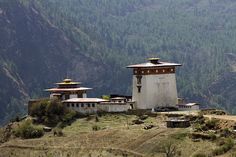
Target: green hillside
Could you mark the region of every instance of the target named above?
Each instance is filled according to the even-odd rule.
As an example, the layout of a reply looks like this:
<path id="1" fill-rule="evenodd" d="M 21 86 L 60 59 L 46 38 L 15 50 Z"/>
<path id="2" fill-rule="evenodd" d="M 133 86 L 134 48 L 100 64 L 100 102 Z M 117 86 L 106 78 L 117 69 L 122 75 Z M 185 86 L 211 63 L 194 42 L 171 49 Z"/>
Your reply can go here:
<path id="1" fill-rule="evenodd" d="M 235 18 L 236 10 L 236 2 L 227 0 L 176 0 L 102 0 L 98 1 L 90 0 L 13 0 L 0 0 L 0 80 L 1 93 L 0 98 L 1 123 L 13 116 L 17 112 L 23 112 L 22 105 L 29 97 L 45 96 L 43 89 L 51 86 L 53 82 L 56 82 L 67 76 L 83 81 L 85 86 L 90 86 L 95 89 L 90 95 L 98 96 L 111 93 L 130 94 L 131 78 L 131 72 L 124 67 L 130 63 L 144 62 L 147 57 L 157 56 L 166 61 L 178 62 L 184 65 L 177 70 L 177 80 L 179 95 L 189 100 L 202 102 L 206 106 L 215 106 L 222 107 L 231 112 L 236 112 L 234 97 L 236 90 L 235 86 L 236 44 L 236 22 Z"/>
<path id="2" fill-rule="evenodd" d="M 205 97 L 209 86 L 220 77 L 221 73 L 226 73 L 230 71 L 229 63 L 227 60 L 228 54 L 234 53 L 235 48 L 235 32 L 234 28 L 236 23 L 234 19 L 235 10 L 234 12 L 235 3 L 226 1 L 193 1 L 191 2 L 182 0 L 177 2 L 171 0 L 163 1 L 157 0 L 141 1 L 128 1 L 124 0 L 118 1 L 108 1 L 104 0 L 99 2 L 93 1 L 84 1 L 70 0 L 64 1 L 50 0 L 45 3 L 44 1 L 38 1 L 37 6 L 44 14 L 51 21 L 70 36 L 70 38 L 82 47 L 84 47 L 83 51 L 91 56 L 102 57 L 104 61 L 113 60 L 122 67 L 130 63 L 137 61 L 144 61 L 147 56 L 159 56 L 164 60 L 176 61 L 183 64 L 183 68 L 179 69 L 178 82 L 180 95 L 192 99 L 198 97 Z M 102 48 L 100 53 L 98 49 L 89 51 L 87 46 L 83 46 L 86 41 Z M 124 59 L 127 55 L 129 59 Z"/>

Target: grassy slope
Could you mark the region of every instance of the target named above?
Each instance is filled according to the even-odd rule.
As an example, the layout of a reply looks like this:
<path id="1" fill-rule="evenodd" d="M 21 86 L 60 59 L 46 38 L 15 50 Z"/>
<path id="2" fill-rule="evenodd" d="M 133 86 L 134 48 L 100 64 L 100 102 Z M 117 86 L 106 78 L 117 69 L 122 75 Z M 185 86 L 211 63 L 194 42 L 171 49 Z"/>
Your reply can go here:
<path id="1" fill-rule="evenodd" d="M 145 120 L 145 124 L 139 125 L 126 125 L 131 123 L 131 120 L 136 118 L 135 116 L 117 115 L 107 115 L 99 118 L 99 122 L 95 122 L 94 119 L 88 121 L 86 118 L 75 121 L 72 125 L 64 128 L 65 137 L 53 137 L 51 133 L 39 139 L 22 140 L 18 139 L 14 139 L 4 144 L 0 148 L 1 154 L 0 156 L 9 157 L 17 156 L 21 157 L 26 156 L 36 157 L 61 156 L 68 156 L 73 157 L 78 156 L 102 156 L 106 157 L 111 156 L 124 156 L 125 154 L 129 156 L 163 156 L 160 152 L 160 148 L 169 138 L 178 145 L 179 150 L 181 150 L 183 157 L 189 157 L 195 152 L 210 152 L 210 150 L 216 146 L 212 143 L 207 141 L 193 142 L 187 137 L 181 136 L 190 131 L 187 129 L 167 129 L 164 125 L 162 116 L 156 119 L 151 117 Z M 144 130 L 143 126 L 147 124 L 154 124 L 156 127 L 150 130 Z M 100 126 L 102 130 L 96 131 L 91 131 L 94 125 Z"/>

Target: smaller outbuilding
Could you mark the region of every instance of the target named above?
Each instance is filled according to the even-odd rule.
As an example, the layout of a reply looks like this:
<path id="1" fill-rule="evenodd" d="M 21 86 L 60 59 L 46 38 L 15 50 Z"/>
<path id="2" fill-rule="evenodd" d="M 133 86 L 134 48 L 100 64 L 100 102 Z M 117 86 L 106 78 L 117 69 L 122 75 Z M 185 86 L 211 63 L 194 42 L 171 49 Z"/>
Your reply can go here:
<path id="1" fill-rule="evenodd" d="M 189 111 L 198 110 L 201 108 L 199 106 L 201 105 L 197 103 L 187 103 L 185 104 L 178 104 L 177 106 L 180 111 Z"/>
<path id="2" fill-rule="evenodd" d="M 100 103 L 99 107 L 98 105 L 98 109 L 99 111 L 108 112 L 126 112 L 130 109 L 133 109 L 135 105 L 135 102 L 131 101 L 125 97 L 113 97 L 112 99 L 111 97 L 109 101 Z"/>
<path id="3" fill-rule="evenodd" d="M 190 121 L 185 119 L 171 119 L 166 121 L 167 128 L 186 128 L 190 126 Z"/>

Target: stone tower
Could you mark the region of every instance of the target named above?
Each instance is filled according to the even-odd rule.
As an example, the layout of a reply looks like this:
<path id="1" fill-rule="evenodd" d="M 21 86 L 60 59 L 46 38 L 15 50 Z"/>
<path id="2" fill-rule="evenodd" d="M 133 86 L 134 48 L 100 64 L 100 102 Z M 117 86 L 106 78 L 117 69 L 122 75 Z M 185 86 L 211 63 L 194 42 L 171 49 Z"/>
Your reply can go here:
<path id="1" fill-rule="evenodd" d="M 132 65 L 127 66 L 127 68 L 132 68 L 133 70 L 133 79 L 132 98 L 136 103 L 136 108 L 139 109 L 150 109 L 154 108 L 158 106 L 175 106 L 177 103 L 177 94 L 176 81 L 175 70 L 177 66 L 181 66 L 181 64 L 162 62 L 159 61 L 159 58 L 148 58 L 149 62 L 140 64 Z"/>

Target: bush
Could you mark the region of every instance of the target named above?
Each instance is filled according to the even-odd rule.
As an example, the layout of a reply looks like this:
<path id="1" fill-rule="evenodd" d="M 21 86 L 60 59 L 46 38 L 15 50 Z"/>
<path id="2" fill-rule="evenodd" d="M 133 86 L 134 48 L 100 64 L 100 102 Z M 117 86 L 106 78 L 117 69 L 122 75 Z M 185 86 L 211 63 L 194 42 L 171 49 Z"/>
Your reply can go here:
<path id="1" fill-rule="evenodd" d="M 65 123 L 63 124 L 64 126 L 74 120 L 77 115 L 78 114 L 74 111 L 68 110 L 59 100 L 55 99 L 51 100 L 43 100 L 39 102 L 33 104 L 30 109 L 30 115 L 33 115 L 31 116 L 36 117 L 38 123 L 42 123 L 49 126 L 55 126 L 59 123 L 61 122 Z"/>
<path id="2" fill-rule="evenodd" d="M 92 130 L 95 131 L 101 130 L 101 128 L 99 126 L 95 125 L 93 127 L 92 125 Z"/>
<path id="3" fill-rule="evenodd" d="M 14 131 L 14 133 L 16 137 L 20 137 L 25 139 L 34 138 L 38 138 L 43 136 L 44 135 L 43 128 L 34 126 L 31 122 L 32 121 L 26 120 L 28 121 L 25 121 L 17 127 Z"/>
<path id="4" fill-rule="evenodd" d="M 216 139 L 216 135 L 213 133 L 208 133 L 210 134 L 204 133 L 194 133 L 196 132 L 192 133 L 191 132 L 190 136 L 192 139 L 196 139 L 211 140 L 215 140 Z"/>
<path id="5" fill-rule="evenodd" d="M 222 137 L 228 137 L 233 135 L 233 132 L 228 128 L 224 128 L 226 129 L 221 130 L 220 135 Z"/>
<path id="6" fill-rule="evenodd" d="M 99 119 L 97 115 L 96 114 L 95 121 L 95 122 L 99 122 Z"/>
<path id="7" fill-rule="evenodd" d="M 55 128 L 53 131 L 54 136 L 56 136 L 60 137 L 64 135 L 61 128 Z"/>
<path id="8" fill-rule="evenodd" d="M 232 148 L 233 148 L 234 144 L 234 141 L 230 138 L 228 138 L 224 140 L 224 144 L 220 146 L 220 147 L 213 150 L 212 154 L 215 155 L 221 155 L 227 152 Z"/>
<path id="9" fill-rule="evenodd" d="M 68 112 L 64 114 L 63 118 L 63 122 L 69 123 L 75 118 L 77 114 L 76 111 L 71 110 L 69 111 Z"/>
<path id="10" fill-rule="evenodd" d="M 171 141 L 167 140 L 169 141 L 163 141 L 162 147 L 161 148 L 161 152 L 165 154 L 166 157 L 180 157 L 181 155 L 181 150 L 180 152 L 178 145 L 174 142 L 176 141 Z"/>
<path id="11" fill-rule="evenodd" d="M 139 116 L 140 121 L 141 120 L 144 120 L 148 118 L 148 115 L 143 115 Z"/>
<path id="12" fill-rule="evenodd" d="M 217 127 L 218 120 L 214 119 L 210 120 L 208 120 L 205 125 L 208 129 L 216 129 Z"/>
<path id="13" fill-rule="evenodd" d="M 207 155 L 203 153 L 197 153 L 192 156 L 194 157 L 207 157 Z"/>

